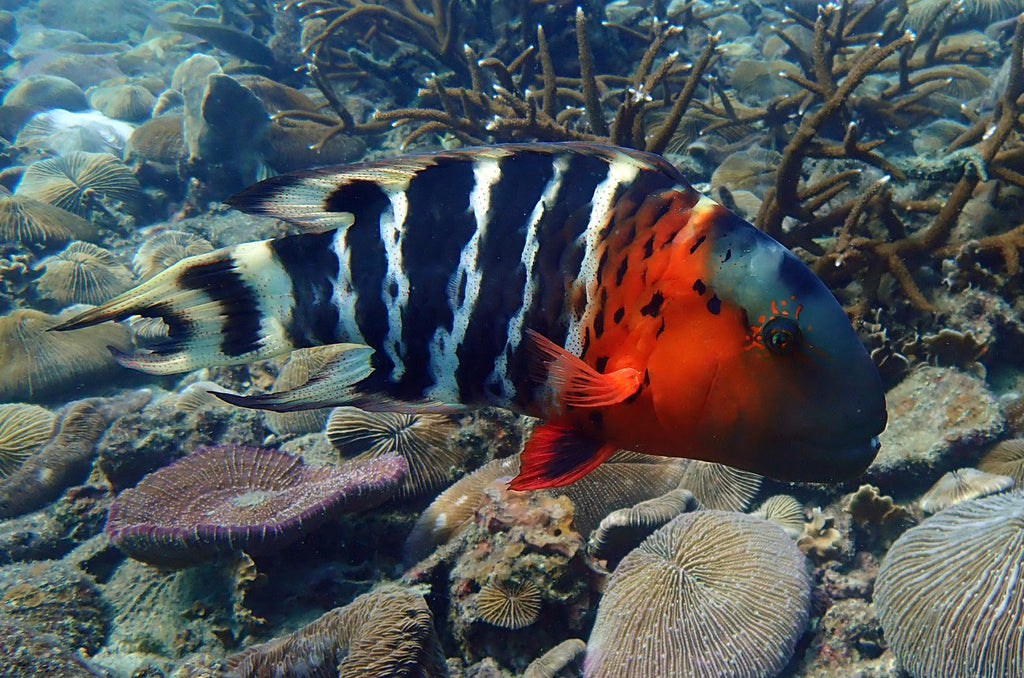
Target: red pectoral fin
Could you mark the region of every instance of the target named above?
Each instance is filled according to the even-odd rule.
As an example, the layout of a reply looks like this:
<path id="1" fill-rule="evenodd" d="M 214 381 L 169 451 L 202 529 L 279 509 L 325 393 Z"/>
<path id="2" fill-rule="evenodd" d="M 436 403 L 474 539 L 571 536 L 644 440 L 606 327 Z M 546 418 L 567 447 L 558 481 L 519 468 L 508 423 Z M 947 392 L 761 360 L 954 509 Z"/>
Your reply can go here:
<path id="1" fill-rule="evenodd" d="M 521 455 L 520 474 L 508 484 L 511 490 L 529 490 L 563 486 L 578 480 L 598 466 L 616 450 L 615 446 L 586 437 L 574 429 L 549 423 L 536 426 Z"/>
<path id="2" fill-rule="evenodd" d="M 580 359 L 533 330 L 526 330 L 540 360 L 541 368 L 537 376 L 540 381 L 547 380 L 555 390 L 559 401 L 563 404 L 579 407 L 598 407 L 611 405 L 624 401 L 635 393 L 640 385 L 640 372 L 631 368 L 623 368 L 607 374 L 601 373 Z"/>

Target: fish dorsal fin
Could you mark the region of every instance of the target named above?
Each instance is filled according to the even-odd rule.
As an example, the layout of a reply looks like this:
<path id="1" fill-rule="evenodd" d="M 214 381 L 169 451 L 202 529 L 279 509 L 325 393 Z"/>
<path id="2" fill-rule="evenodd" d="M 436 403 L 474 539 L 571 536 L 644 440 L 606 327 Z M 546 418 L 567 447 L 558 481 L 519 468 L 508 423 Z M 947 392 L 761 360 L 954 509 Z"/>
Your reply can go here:
<path id="1" fill-rule="evenodd" d="M 558 142 L 491 145 L 449 150 L 292 172 L 267 179 L 248 188 L 227 200 L 227 204 L 243 212 L 282 219 L 311 230 L 344 229 L 359 219 L 362 209 L 367 214 L 380 214 L 368 208 L 381 199 L 388 200 L 404 191 L 415 177 L 426 170 L 476 162 L 484 159 L 497 160 L 522 154 L 539 154 L 551 157 L 566 155 L 598 158 L 607 163 L 622 159 L 641 168 L 659 171 L 678 182 L 686 182 L 672 165 L 660 157 L 643 152 L 583 142 Z"/>
<path id="2" fill-rule="evenodd" d="M 520 473 L 508 484 L 511 490 L 533 490 L 567 485 L 581 478 L 597 467 L 617 450 L 614 445 L 589 438 L 572 428 L 550 423 L 544 423 L 535 427 L 521 454 Z"/>
<path id="3" fill-rule="evenodd" d="M 539 360 L 535 364 L 535 375 L 539 381 L 545 381 L 554 391 L 556 401 L 561 405 L 580 407 L 599 407 L 612 405 L 623 401 L 637 392 L 641 382 L 641 372 L 632 368 L 624 368 L 608 373 L 602 373 L 540 334 L 532 330 L 526 330 Z"/>

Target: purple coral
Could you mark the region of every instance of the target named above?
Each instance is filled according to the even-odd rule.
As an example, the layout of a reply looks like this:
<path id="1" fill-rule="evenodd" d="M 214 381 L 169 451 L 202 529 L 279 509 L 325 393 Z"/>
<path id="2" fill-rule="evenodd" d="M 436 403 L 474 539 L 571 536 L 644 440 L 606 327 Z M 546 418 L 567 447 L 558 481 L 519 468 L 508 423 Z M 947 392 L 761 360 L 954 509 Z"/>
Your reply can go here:
<path id="1" fill-rule="evenodd" d="M 279 451 L 235 446 L 206 447 L 144 477 L 136 486 L 121 493 L 110 508 L 106 530 L 113 543 L 134 559 L 162 566 L 181 567 L 239 550 L 255 552 L 277 549 L 302 535 L 334 513 L 362 510 L 380 504 L 394 494 L 408 469 L 403 459 L 395 454 L 337 468 L 306 466 L 300 458 Z"/>

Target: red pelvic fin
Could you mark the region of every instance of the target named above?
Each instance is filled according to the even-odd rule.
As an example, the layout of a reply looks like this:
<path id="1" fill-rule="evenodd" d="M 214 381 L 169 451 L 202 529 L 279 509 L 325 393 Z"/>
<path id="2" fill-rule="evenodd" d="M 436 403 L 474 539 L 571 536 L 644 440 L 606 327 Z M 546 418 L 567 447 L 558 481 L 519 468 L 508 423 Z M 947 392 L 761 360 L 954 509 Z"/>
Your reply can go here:
<path id="1" fill-rule="evenodd" d="M 572 428 L 548 423 L 536 426 L 521 455 L 520 472 L 509 484 L 511 490 L 533 490 L 567 485 L 581 478 L 605 461 L 617 449 L 613 445 L 589 438 Z"/>
<path id="2" fill-rule="evenodd" d="M 527 329 L 527 333 L 540 359 L 542 369 L 538 376 L 539 380 L 548 380 L 555 390 L 561 403 L 578 407 L 595 407 L 608 406 L 624 401 L 635 393 L 640 386 L 641 374 L 637 369 L 624 368 L 605 374 L 599 372 L 579 358 L 535 331 Z"/>

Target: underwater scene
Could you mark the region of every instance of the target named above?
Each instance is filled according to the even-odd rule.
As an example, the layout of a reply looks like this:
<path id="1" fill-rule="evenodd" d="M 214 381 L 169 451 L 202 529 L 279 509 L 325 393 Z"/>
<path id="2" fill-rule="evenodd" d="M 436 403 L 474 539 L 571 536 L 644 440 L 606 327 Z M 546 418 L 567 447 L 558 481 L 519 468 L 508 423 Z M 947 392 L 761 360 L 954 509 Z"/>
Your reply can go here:
<path id="1" fill-rule="evenodd" d="M 0 677 L 30 678 L 1024 678 L 1024 3 L 1013 0 L 576 0 L 0 0 Z"/>

